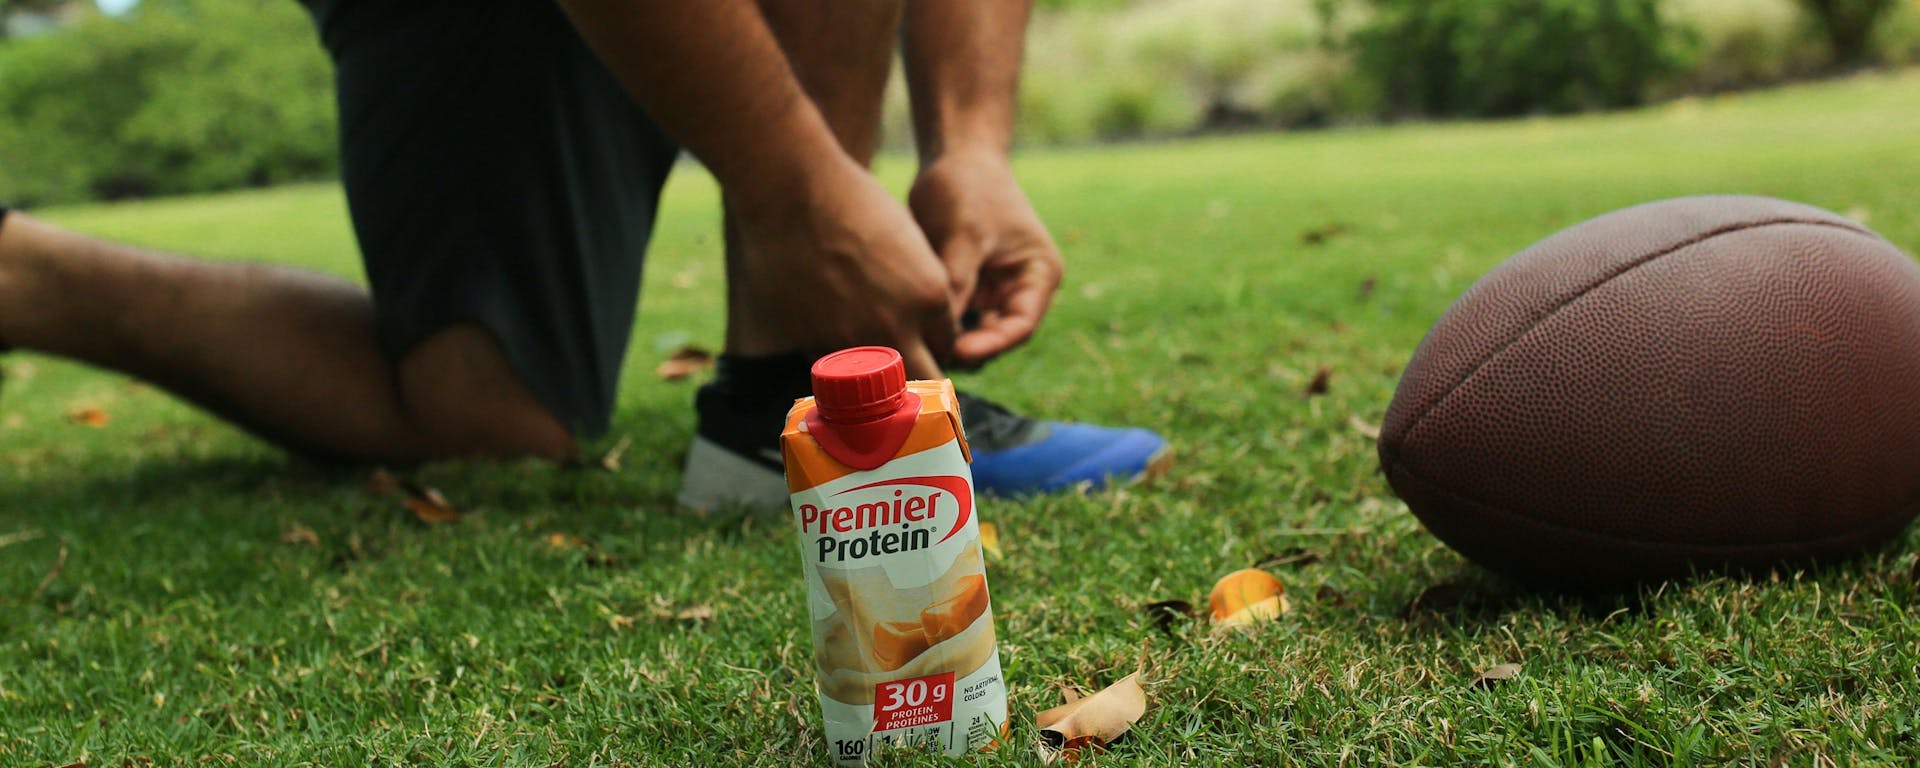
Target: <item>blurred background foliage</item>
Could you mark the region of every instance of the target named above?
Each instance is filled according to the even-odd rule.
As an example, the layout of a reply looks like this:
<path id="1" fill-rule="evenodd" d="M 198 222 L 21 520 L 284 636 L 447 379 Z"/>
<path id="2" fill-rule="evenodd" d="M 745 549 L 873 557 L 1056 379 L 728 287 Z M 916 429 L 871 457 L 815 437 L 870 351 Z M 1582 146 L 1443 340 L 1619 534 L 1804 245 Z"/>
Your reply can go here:
<path id="1" fill-rule="evenodd" d="M 291 0 L 148 0 L 119 18 L 85 10 L 38 35 L 14 35 L 0 44 L 0 198 L 21 204 L 187 193 L 331 176 L 336 166 L 332 72 L 304 10 Z"/>
<path id="2" fill-rule="evenodd" d="M 1693 93 L 1752 87 L 1862 68 L 1920 63 L 1920 0 L 1042 0 L 1030 35 L 1018 134 L 1029 145 L 1164 137 L 1228 130 L 1293 129 L 1405 119 L 1499 116 L 1612 108 Z M 337 164 L 330 68 L 302 9 L 292 0 L 145 0 L 119 15 L 104 15 L 82 0 L 0 0 L 0 199 L 26 204 L 186 193 L 332 177 Z M 888 135 L 903 146 L 909 134 L 904 92 L 896 82 L 887 107 Z"/>

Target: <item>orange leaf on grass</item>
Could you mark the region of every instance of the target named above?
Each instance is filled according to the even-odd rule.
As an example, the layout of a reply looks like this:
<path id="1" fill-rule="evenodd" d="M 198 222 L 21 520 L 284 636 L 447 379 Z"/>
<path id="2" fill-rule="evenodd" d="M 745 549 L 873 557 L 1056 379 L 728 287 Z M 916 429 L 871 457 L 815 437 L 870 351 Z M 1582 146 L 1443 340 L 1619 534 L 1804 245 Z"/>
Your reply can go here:
<path id="1" fill-rule="evenodd" d="M 579 536 L 562 532 L 551 532 L 545 536 L 544 541 L 549 549 L 558 550 L 580 550 L 589 549 L 590 545 Z"/>
<path id="2" fill-rule="evenodd" d="M 1215 629 L 1224 629 L 1245 626 L 1275 618 L 1289 611 L 1284 585 L 1270 573 L 1255 567 L 1232 572 L 1218 581 L 1209 595 L 1209 607 Z"/>
<path id="3" fill-rule="evenodd" d="M 110 420 L 109 414 L 98 408 L 86 408 L 74 411 L 68 414 L 68 418 L 72 423 L 82 426 L 93 428 L 101 428 L 107 425 Z"/>
<path id="4" fill-rule="evenodd" d="M 402 485 L 408 497 L 403 502 L 405 507 L 424 523 L 437 524 L 456 522 L 462 518 L 462 512 L 448 501 L 437 489 L 407 481 L 403 481 Z"/>
<path id="5" fill-rule="evenodd" d="M 1075 759 L 1079 749 L 1102 750 L 1126 733 L 1146 712 L 1146 693 L 1139 683 L 1143 670 L 1139 670 L 1091 695 L 1082 697 L 1070 688 L 1061 688 L 1065 703 L 1037 714 L 1035 723 L 1041 730 L 1043 760 L 1049 763 L 1061 758 Z"/>
<path id="6" fill-rule="evenodd" d="M 711 367 L 714 363 L 713 355 L 709 351 L 696 346 L 688 345 L 677 349 L 655 369 L 656 376 L 665 381 L 678 381 L 686 379 Z"/>
<path id="7" fill-rule="evenodd" d="M 985 554 L 991 558 L 997 560 L 1002 558 L 1003 554 L 1001 549 L 996 524 L 989 522 L 980 522 L 978 525 L 981 544 Z"/>

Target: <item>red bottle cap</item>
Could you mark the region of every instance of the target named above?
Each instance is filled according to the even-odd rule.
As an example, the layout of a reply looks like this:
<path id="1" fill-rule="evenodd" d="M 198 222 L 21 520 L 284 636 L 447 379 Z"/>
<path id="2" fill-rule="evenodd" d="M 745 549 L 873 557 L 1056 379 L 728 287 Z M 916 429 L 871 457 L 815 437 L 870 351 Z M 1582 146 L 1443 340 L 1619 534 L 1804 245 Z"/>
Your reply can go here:
<path id="1" fill-rule="evenodd" d="M 881 346 L 867 346 L 845 349 L 820 358 L 810 369 L 817 411 L 825 421 L 840 423 L 857 423 L 887 416 L 899 409 L 907 390 L 903 358 L 895 349 Z"/>

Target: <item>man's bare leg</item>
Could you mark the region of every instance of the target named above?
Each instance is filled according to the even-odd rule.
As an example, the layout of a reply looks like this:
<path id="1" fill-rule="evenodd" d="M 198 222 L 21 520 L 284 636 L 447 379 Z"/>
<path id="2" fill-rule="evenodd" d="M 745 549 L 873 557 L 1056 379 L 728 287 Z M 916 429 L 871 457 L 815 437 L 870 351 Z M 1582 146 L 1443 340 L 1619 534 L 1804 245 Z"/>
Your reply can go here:
<path id="1" fill-rule="evenodd" d="M 194 260 L 113 244 L 64 231 L 13 211 L 0 224 L 0 340 L 13 346 L 75 359 L 147 379 L 292 450 L 337 460 L 409 462 L 459 455 L 567 455 L 574 445 L 570 434 L 521 383 L 490 333 L 473 326 L 454 326 L 423 341 L 396 368 L 382 354 L 375 335 L 373 305 L 365 289 L 342 280 L 284 267 Z"/>
<path id="2" fill-rule="evenodd" d="M 794 73 L 849 157 L 863 165 L 870 165 L 879 147 L 883 97 L 892 64 L 902 10 L 902 0 L 760 0 L 759 4 Z M 796 351 L 784 325 L 760 321 L 752 315 L 752 302 L 740 300 L 746 282 L 754 277 L 744 266 L 733 210 L 724 212 L 728 298 L 726 352 L 739 355 L 781 354 Z"/>
<path id="3" fill-rule="evenodd" d="M 778 467 L 779 453 L 772 440 L 792 399 L 808 392 L 809 355 L 825 351 L 814 346 L 818 329 L 793 328 L 787 316 L 766 312 L 758 296 L 791 292 L 786 286 L 763 284 L 779 278 L 757 274 L 743 245 L 737 210 L 729 203 L 724 215 L 728 299 L 726 347 L 713 381 L 702 388 L 695 401 L 701 428 L 688 454 L 679 502 L 689 508 L 706 509 L 735 504 L 769 508 L 784 504 L 787 497 Z M 849 158 L 863 166 L 870 164 L 879 144 L 882 96 L 889 75 L 902 7 L 900 0 L 758 0 L 760 8 L 795 76 Z M 920 377 L 939 375 L 930 355 L 919 370 L 909 361 L 909 372 Z"/>

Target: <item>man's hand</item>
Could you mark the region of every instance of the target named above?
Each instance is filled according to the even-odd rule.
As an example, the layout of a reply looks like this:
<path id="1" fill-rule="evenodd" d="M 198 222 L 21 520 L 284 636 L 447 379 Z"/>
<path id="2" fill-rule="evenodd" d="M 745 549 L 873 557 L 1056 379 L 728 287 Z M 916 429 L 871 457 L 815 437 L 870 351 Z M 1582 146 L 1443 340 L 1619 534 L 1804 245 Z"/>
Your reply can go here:
<path id="1" fill-rule="evenodd" d="M 947 305 L 946 275 L 908 211 L 842 150 L 822 115 L 807 98 L 754 0 L 562 0 L 561 5 L 583 36 L 651 117 L 699 158 L 715 174 L 727 196 L 731 234 L 740 238 L 738 279 L 730 278 L 728 349 L 748 355 L 801 351 L 820 352 L 855 344 L 888 344 L 901 351 L 911 377 L 939 377 L 938 359 L 954 346 L 955 320 Z"/>
<path id="2" fill-rule="evenodd" d="M 900 350 L 912 378 L 939 378 L 939 361 L 953 347 L 957 324 L 948 302 L 948 277 L 907 210 L 887 193 L 872 176 L 849 159 L 833 164 L 833 171 L 811 177 L 793 191 L 752 202 L 732 196 L 744 274 L 730 303 L 747 308 L 739 340 L 742 353 L 777 352 L 795 349 L 823 351 L 856 344 L 885 344 Z"/>
<path id="3" fill-rule="evenodd" d="M 976 367 L 1026 341 L 1037 329 L 1062 278 L 1063 266 L 1057 247 L 1016 182 L 1003 153 L 947 154 L 923 168 L 910 192 L 909 203 L 915 217 L 945 267 L 950 307 L 955 321 L 968 312 L 975 313 L 979 323 L 961 332 L 952 345 L 951 362 L 961 367 Z"/>

